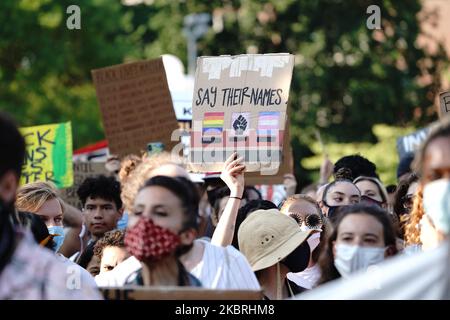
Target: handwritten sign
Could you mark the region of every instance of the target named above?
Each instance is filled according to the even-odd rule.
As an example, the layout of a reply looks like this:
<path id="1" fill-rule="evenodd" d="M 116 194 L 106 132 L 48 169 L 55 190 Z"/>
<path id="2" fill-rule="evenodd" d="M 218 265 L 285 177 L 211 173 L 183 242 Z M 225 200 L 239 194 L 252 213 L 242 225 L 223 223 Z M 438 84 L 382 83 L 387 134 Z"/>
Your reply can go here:
<path id="1" fill-rule="evenodd" d="M 73 162 L 73 175 L 74 177 L 73 186 L 65 189 L 61 190 L 61 196 L 64 201 L 69 204 L 81 210 L 82 208 L 81 202 L 78 197 L 77 192 L 78 189 L 85 179 L 89 177 L 93 177 L 99 175 L 104 175 L 108 176 L 109 174 L 106 169 L 105 162 L 90 162 L 85 161 L 81 162 Z"/>
<path id="2" fill-rule="evenodd" d="M 286 124 L 283 141 L 284 141 L 281 161 L 279 169 L 277 173 L 273 175 L 263 175 L 258 172 L 250 172 L 245 174 L 245 179 L 246 185 L 267 185 L 284 184 L 284 174 L 294 174 L 294 166 L 293 153 L 292 148 L 290 143 L 291 139 L 289 130 L 289 126 Z"/>
<path id="3" fill-rule="evenodd" d="M 440 116 L 441 118 L 446 116 L 450 114 L 450 91 L 446 91 L 448 92 L 444 92 L 440 93 Z"/>
<path id="4" fill-rule="evenodd" d="M 401 137 L 397 139 L 397 149 L 400 159 L 408 155 L 414 154 L 419 148 L 428 135 L 430 128 L 428 127 L 419 130 L 411 134 Z"/>
<path id="5" fill-rule="evenodd" d="M 26 152 L 22 170 L 21 183 L 22 184 L 38 181 L 48 181 L 52 182 L 59 188 L 70 187 L 73 183 L 72 152 L 72 139 L 71 122 L 65 123 L 53 124 L 21 128 L 20 131 L 24 137 L 26 144 Z"/>
<path id="6" fill-rule="evenodd" d="M 171 135 L 178 127 L 166 78 L 164 66 L 161 58 L 154 60 L 128 63 L 95 70 L 92 71 L 93 80 L 96 88 L 97 98 L 100 108 L 106 136 L 111 154 L 122 156 L 129 154 L 140 154 L 146 150 L 149 141 L 162 141 L 169 151 L 177 143 L 171 141 Z"/>
<path id="7" fill-rule="evenodd" d="M 263 296 L 261 291 L 241 290 L 218 290 L 190 287 L 149 287 L 129 286 L 127 287 L 118 288 L 112 287 L 111 288 L 105 287 L 99 288 L 102 292 L 106 300 L 262 300 Z"/>
<path id="8" fill-rule="evenodd" d="M 282 158 L 284 134 L 287 115 L 287 106 L 294 62 L 294 57 L 289 54 L 266 54 L 262 55 L 242 55 L 236 56 L 202 57 L 198 59 L 192 108 L 193 118 L 193 124 L 191 133 L 190 170 L 194 172 L 211 172 L 220 171 L 225 160 L 235 151 L 244 158 L 247 172 L 261 171 L 261 174 L 273 175 L 278 172 Z"/>

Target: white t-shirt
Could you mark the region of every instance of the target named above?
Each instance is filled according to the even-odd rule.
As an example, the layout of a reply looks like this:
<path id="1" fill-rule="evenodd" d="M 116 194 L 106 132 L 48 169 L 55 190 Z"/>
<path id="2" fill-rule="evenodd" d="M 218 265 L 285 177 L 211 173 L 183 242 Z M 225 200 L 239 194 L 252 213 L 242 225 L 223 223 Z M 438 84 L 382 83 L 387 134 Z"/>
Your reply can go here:
<path id="1" fill-rule="evenodd" d="M 302 272 L 294 273 L 289 273 L 287 274 L 287 278 L 291 281 L 295 283 L 299 286 L 306 289 L 311 289 L 315 286 L 319 279 L 321 275 L 320 268 L 317 263 L 312 266 L 313 267 L 307 268 Z"/>
<path id="2" fill-rule="evenodd" d="M 201 261 L 192 269 L 190 273 L 199 279 L 203 287 L 212 289 L 239 290 L 260 290 L 260 286 L 258 281 L 247 260 L 243 254 L 231 246 L 223 247 L 217 246 L 212 244 L 207 241 L 200 239 L 196 239 L 204 244 L 204 253 Z"/>
<path id="3" fill-rule="evenodd" d="M 202 287 L 211 289 L 238 290 L 260 290 L 260 285 L 245 256 L 233 247 L 229 246 L 225 248 L 210 244 L 208 241 L 198 239 L 194 241 L 201 241 L 204 245 L 204 251 L 202 259 L 194 268 L 190 273 L 200 280 Z M 113 270 L 96 276 L 95 280 L 98 286 L 109 286 L 113 287 L 124 286 L 127 281 L 135 272 L 141 268 L 140 262 L 133 256 L 116 266 Z"/>

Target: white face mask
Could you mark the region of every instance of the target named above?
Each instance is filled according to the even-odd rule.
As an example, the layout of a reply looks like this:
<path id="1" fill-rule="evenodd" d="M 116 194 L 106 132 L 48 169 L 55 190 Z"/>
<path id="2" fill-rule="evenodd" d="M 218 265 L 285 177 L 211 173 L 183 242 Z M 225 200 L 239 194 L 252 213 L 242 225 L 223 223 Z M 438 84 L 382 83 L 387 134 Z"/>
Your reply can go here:
<path id="1" fill-rule="evenodd" d="M 308 244 L 310 248 L 311 253 L 315 250 L 320 243 L 320 232 L 315 232 L 317 233 L 313 233 L 307 240 Z"/>
<path id="2" fill-rule="evenodd" d="M 353 273 L 359 270 L 366 270 L 370 266 L 381 262 L 384 260 L 385 252 L 385 248 L 369 247 L 354 246 L 350 245 L 340 244 L 336 246 L 336 255 L 334 260 L 334 264 L 337 270 L 338 270 L 342 277 L 347 278 Z"/>
<path id="3" fill-rule="evenodd" d="M 440 179 L 429 183 L 425 185 L 423 192 L 423 203 L 425 212 L 430 218 L 436 228 L 440 231 L 446 234 L 450 234 L 450 179 Z"/>

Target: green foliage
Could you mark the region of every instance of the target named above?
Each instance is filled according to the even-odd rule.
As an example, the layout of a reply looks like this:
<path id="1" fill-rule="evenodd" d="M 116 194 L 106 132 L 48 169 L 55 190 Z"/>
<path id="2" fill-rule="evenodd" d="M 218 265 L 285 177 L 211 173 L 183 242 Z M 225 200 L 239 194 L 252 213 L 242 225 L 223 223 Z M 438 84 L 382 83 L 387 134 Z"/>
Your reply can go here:
<path id="1" fill-rule="evenodd" d="M 396 170 L 399 160 L 396 148 L 397 138 L 411 133 L 415 131 L 414 127 L 403 128 L 385 125 L 386 124 L 376 124 L 372 129 L 373 134 L 377 138 L 378 142 L 374 144 L 366 142 L 352 143 L 339 143 L 333 142 L 324 144 L 331 161 L 335 162 L 342 157 L 351 154 L 359 154 L 367 158 L 377 165 L 377 171 L 382 181 L 385 185 L 397 183 Z M 301 162 L 304 168 L 317 172 L 314 176 L 316 181 L 319 179 L 318 172 L 323 159 L 320 143 L 316 141 L 310 145 L 315 155 L 310 157 L 303 158 Z"/>
<path id="2" fill-rule="evenodd" d="M 4 22 L 0 31 L 0 109 L 11 112 L 22 126 L 72 120 L 75 148 L 104 137 L 91 77 L 90 70 L 131 60 L 152 58 L 168 53 L 178 56 L 187 65 L 186 40 L 182 32 L 184 16 L 190 13 L 208 12 L 212 14 L 214 23 L 210 30 L 198 43 L 199 55 L 286 52 L 295 53 L 296 61 L 291 89 L 290 121 L 297 177 L 303 186 L 313 180 L 317 162 L 305 158 L 317 159 L 319 150 L 315 146 L 314 130 L 319 129 L 333 157 L 359 151 L 377 163 L 386 182 L 392 182 L 396 161 L 394 137 L 400 132 L 392 131 L 394 125 L 415 127 L 422 126 L 436 118 L 432 101 L 440 87 L 440 75 L 448 64 L 443 48 L 431 56 L 415 45 L 420 29 L 417 14 L 421 9 L 420 0 L 395 1 L 389 0 L 280 0 L 272 1 L 250 0 L 154 0 L 151 5 L 123 6 L 119 0 L 79 0 L 75 2 L 81 9 L 81 30 L 67 30 L 65 23 L 67 18 L 66 9 L 74 1 L 64 0 L 2 0 L 0 4 L 0 21 Z M 382 30 L 368 30 L 366 26 L 367 7 L 373 4 L 381 6 Z M 431 81 L 420 83 L 416 80 L 425 74 L 432 74 Z M 390 127 L 379 127 L 380 122 Z M 386 138 L 382 132 L 390 132 Z"/>

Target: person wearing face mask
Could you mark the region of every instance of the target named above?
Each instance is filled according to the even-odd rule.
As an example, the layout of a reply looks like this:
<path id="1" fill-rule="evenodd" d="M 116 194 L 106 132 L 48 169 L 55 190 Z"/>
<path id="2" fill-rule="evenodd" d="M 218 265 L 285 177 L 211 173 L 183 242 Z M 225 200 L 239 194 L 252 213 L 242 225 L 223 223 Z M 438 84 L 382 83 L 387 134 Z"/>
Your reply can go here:
<path id="1" fill-rule="evenodd" d="M 387 210 L 388 206 L 388 195 L 386 189 L 379 179 L 372 177 L 360 176 L 353 181 L 353 182 L 360 191 L 361 193 L 361 202 L 375 205 L 383 209 Z"/>
<path id="2" fill-rule="evenodd" d="M 124 283 L 129 284 L 149 286 L 201 286 L 200 281 L 187 271 L 179 259 L 180 255 L 191 248 L 194 238 L 190 228 L 197 223 L 198 213 L 198 198 L 192 183 L 185 178 L 171 178 L 163 176 L 157 176 L 148 180 L 135 197 L 134 208 L 129 217 L 129 224 L 124 239 L 126 250 L 140 262 L 141 268 L 129 276 Z"/>
<path id="3" fill-rule="evenodd" d="M 62 201 L 58 196 L 56 188 L 49 182 L 38 181 L 26 184 L 20 187 L 18 190 L 16 198 L 16 206 L 18 210 L 23 211 L 31 212 L 39 216 L 47 226 L 50 235 L 52 235 L 54 244 L 53 251 L 58 252 L 64 241 L 65 234 L 63 224 L 63 214 L 64 216 Z"/>
<path id="4" fill-rule="evenodd" d="M 450 230 L 450 116 L 432 130 L 415 159 L 413 165 L 421 178 L 418 189 L 422 192 L 423 212 L 419 223 L 420 233 L 420 240 L 423 250 L 430 250 L 438 247 L 444 240 L 449 238 Z"/>
<path id="5" fill-rule="evenodd" d="M 307 290 L 312 289 L 317 283 L 320 277 L 320 269 L 317 263 L 320 253 L 322 249 L 326 233 L 326 227 L 328 223 L 314 199 L 306 195 L 300 194 L 296 194 L 286 199 L 280 209 L 281 213 L 292 217 L 299 225 L 303 231 L 311 230 L 315 231 L 307 240 L 311 252 L 309 262 L 307 267 L 304 271 L 296 273 L 288 273 L 287 277 L 289 280 L 294 282 L 300 287 Z"/>
<path id="6" fill-rule="evenodd" d="M 336 180 L 330 183 L 324 188 L 321 200 L 319 203 L 319 205 L 324 215 L 332 222 L 335 220 L 336 212 L 339 207 L 351 205 L 359 203 L 361 198 L 361 192 L 352 181 L 346 178 L 350 176 L 349 169 L 343 168 L 336 175 Z"/>
<path id="7" fill-rule="evenodd" d="M 287 279 L 286 275 L 290 272 L 301 272 L 307 267 L 310 255 L 310 248 L 306 240 L 311 234 L 313 230 L 302 231 L 294 219 L 286 215 L 281 214 L 277 209 L 272 209 L 268 210 L 258 210 L 251 213 L 242 223 L 239 228 L 238 237 L 240 251 L 246 256 L 262 287 L 265 298 L 271 300 L 278 300 L 293 296 L 302 291 L 295 283 Z"/>
<path id="8" fill-rule="evenodd" d="M 39 245 L 30 230 L 21 224 L 25 220 L 19 221 L 25 217 L 20 217 L 15 207 L 16 194 L 20 179 L 23 162 L 25 158 L 25 140 L 12 120 L 5 113 L 0 113 L 0 149 L 3 153 L 0 157 L 0 300 L 27 299 L 35 300 L 58 299 L 102 299 L 100 294 L 94 283 L 85 281 L 82 276 L 74 283 L 72 274 L 78 271 L 70 268 L 64 264 L 49 250 Z"/>
<path id="9" fill-rule="evenodd" d="M 82 280 L 94 287 L 96 286 L 94 279 L 88 272 L 62 255 L 59 251 L 64 242 L 65 236 L 65 231 L 63 225 L 63 220 L 64 214 L 62 202 L 58 195 L 56 187 L 48 182 L 39 181 L 37 182 L 29 183 L 22 186 L 18 189 L 16 197 L 16 206 L 19 211 L 28 211 L 40 218 L 46 226 L 48 231 L 48 237 L 38 242 L 43 246 L 47 246 L 51 244 L 51 249 L 62 262 L 67 266 L 77 270 L 81 274 Z"/>
<path id="10" fill-rule="evenodd" d="M 302 299 L 393 299 L 397 300 L 420 299 L 449 299 L 448 278 L 450 243 L 450 205 L 449 201 L 450 193 L 449 185 L 450 181 L 450 117 L 432 125 L 428 136 L 417 153 L 413 164 L 414 170 L 420 177 L 417 195 L 422 193 L 424 198 L 419 201 L 423 204 L 423 210 L 414 212 L 414 207 L 409 225 L 418 229 L 423 251 L 410 255 L 400 255 L 378 265 L 376 270 L 369 274 L 363 273 L 344 281 L 338 280 L 295 298 Z M 416 215 L 420 215 L 419 226 L 417 227 L 417 219 Z M 414 201 L 414 206 L 418 203 L 418 195 Z"/>
<path id="11" fill-rule="evenodd" d="M 395 233 L 387 212 L 375 206 L 360 204 L 342 208 L 339 211 L 335 226 L 319 259 L 319 264 L 322 274 L 318 283 L 319 285 L 336 279 L 340 277 L 348 278 L 353 274 L 357 272 L 367 271 L 370 266 L 375 265 L 381 262 L 387 257 L 397 254 Z"/>

